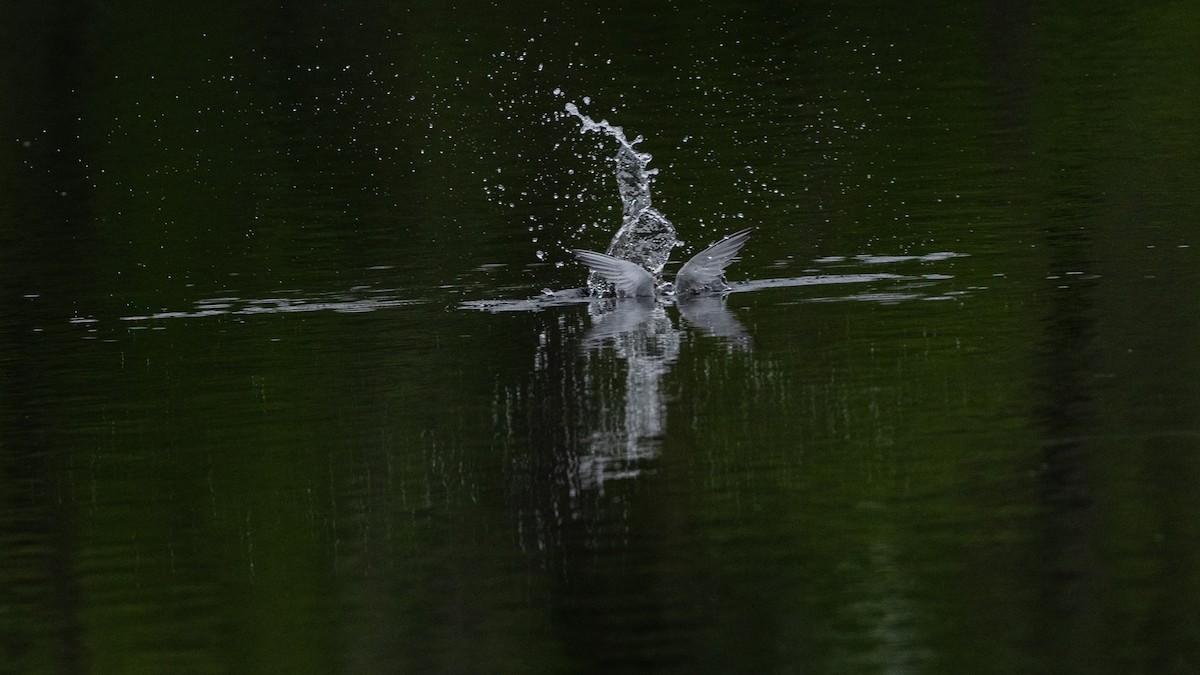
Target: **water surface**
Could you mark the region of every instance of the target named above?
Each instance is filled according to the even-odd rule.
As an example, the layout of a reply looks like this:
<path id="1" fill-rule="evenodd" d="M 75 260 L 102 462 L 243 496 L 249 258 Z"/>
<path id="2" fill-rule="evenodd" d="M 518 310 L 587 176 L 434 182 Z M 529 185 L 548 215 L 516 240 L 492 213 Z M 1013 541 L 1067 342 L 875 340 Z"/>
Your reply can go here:
<path id="1" fill-rule="evenodd" d="M 544 8 L 360 3 L 154 12 L 69 6 L 0 13 L 0 380 L 0 669 L 18 672 L 1194 672 L 1200 663 L 1200 425 L 1198 206 L 1195 9 L 1184 5 L 968 8 L 745 4 Z M 653 207 L 676 231 L 666 272 L 726 232 L 757 228 L 728 275 L 732 292 L 694 304 L 619 302 L 563 293 L 587 283 L 569 248 L 606 249 L 626 216 L 611 136 L 581 132 L 565 104 L 622 128 L 653 161 Z"/>

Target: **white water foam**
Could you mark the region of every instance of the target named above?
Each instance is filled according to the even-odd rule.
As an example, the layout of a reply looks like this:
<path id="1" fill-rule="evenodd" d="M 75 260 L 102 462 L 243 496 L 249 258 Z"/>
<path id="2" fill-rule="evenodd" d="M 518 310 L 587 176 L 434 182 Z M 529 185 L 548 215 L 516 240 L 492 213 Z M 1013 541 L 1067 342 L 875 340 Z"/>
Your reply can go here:
<path id="1" fill-rule="evenodd" d="M 567 102 L 565 111 L 580 120 L 582 133 L 595 132 L 611 137 L 618 142 L 618 150 L 614 160 L 616 176 L 622 207 L 622 224 L 605 251 L 609 255 L 636 263 L 649 271 L 661 280 L 662 271 L 672 250 L 678 242 L 674 225 L 651 204 L 651 182 L 657 170 L 647 168 L 653 156 L 638 150 L 634 147 L 644 139 L 640 135 L 629 141 L 621 127 L 612 125 L 605 120 L 597 122 L 580 112 L 575 104 Z M 611 293 L 612 285 L 593 271 L 589 273 L 587 285 L 593 296 Z"/>

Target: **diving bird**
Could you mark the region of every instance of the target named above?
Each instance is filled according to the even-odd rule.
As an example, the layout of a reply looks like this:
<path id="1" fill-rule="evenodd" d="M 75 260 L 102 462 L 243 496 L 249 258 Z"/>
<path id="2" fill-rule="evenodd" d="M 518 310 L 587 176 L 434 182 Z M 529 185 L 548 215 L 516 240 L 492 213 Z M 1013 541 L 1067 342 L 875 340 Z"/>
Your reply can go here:
<path id="1" fill-rule="evenodd" d="M 725 269 L 732 263 L 738 252 L 748 240 L 754 228 L 748 228 L 729 235 L 695 255 L 682 266 L 676 275 L 674 283 L 663 283 L 657 290 L 667 295 L 686 296 L 729 289 L 723 278 Z M 605 254 L 583 249 L 572 249 L 572 253 L 587 267 L 614 284 L 618 295 L 636 297 L 653 297 L 656 291 L 656 276 L 636 263 Z"/>

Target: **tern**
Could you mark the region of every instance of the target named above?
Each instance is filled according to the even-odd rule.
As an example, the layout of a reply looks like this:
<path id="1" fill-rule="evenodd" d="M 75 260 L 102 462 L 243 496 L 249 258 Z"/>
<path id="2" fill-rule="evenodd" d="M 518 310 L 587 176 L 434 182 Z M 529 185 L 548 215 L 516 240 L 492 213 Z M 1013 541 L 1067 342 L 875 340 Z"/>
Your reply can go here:
<path id="1" fill-rule="evenodd" d="M 674 283 L 657 284 L 656 276 L 636 263 L 598 252 L 582 249 L 572 249 L 572 253 L 587 267 L 614 284 L 618 295 L 632 297 L 653 297 L 657 291 L 668 295 L 687 296 L 710 292 L 721 292 L 729 289 L 723 278 L 725 269 L 734 261 L 738 252 L 748 240 L 755 228 L 748 228 L 729 235 L 714 243 L 688 260 L 680 269 L 676 275 Z"/>

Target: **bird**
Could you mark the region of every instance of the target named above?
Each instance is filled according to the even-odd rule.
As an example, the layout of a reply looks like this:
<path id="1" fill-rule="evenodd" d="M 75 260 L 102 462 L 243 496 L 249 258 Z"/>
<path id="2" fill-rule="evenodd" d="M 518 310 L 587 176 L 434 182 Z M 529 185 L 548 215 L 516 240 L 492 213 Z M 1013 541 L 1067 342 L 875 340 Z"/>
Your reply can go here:
<path id="1" fill-rule="evenodd" d="M 686 297 L 711 292 L 730 290 L 723 278 L 724 272 L 748 240 L 755 228 L 747 228 L 726 236 L 695 255 L 680 268 L 673 283 L 657 284 L 656 276 L 636 263 L 598 252 L 582 249 L 570 250 L 578 260 L 614 285 L 618 296 L 635 297 L 655 297 L 656 291 L 669 295 Z"/>

